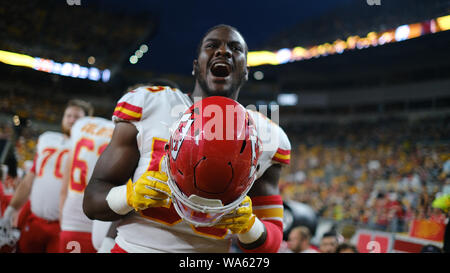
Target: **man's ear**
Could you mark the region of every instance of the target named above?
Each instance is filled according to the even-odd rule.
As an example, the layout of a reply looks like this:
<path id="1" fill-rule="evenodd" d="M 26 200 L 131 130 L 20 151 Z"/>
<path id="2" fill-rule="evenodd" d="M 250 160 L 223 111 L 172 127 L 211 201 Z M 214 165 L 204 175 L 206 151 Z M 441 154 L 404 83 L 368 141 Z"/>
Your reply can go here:
<path id="1" fill-rule="evenodd" d="M 193 61 L 193 66 L 192 75 L 195 76 L 195 71 L 197 70 L 198 62 L 196 59 Z"/>

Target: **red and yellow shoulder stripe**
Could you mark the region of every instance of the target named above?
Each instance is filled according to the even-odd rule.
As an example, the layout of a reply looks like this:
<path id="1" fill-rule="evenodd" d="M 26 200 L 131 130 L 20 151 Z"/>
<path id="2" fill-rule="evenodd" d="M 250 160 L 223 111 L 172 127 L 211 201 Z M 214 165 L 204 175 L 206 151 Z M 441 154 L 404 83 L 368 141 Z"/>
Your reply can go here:
<path id="1" fill-rule="evenodd" d="M 280 148 L 276 151 L 276 152 L 272 159 L 273 160 L 277 162 L 285 164 L 289 164 L 290 162 L 290 150 L 284 150 Z"/>
<path id="2" fill-rule="evenodd" d="M 121 119 L 132 121 L 138 121 L 141 119 L 142 115 L 142 108 L 137 106 L 135 106 L 126 102 L 121 102 L 119 103 L 118 103 L 114 111 L 113 115 Z"/>
<path id="3" fill-rule="evenodd" d="M 283 213 L 284 209 L 282 200 L 280 195 L 273 195 L 271 196 L 264 196 L 252 197 L 252 205 L 253 213 L 261 220 L 278 221 L 283 222 Z"/>

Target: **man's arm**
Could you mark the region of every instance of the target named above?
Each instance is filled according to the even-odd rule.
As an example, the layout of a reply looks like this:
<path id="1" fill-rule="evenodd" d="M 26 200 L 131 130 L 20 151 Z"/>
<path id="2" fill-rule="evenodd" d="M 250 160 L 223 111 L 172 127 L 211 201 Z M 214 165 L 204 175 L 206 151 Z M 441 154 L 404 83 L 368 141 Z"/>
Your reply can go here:
<path id="1" fill-rule="evenodd" d="M 70 179 L 70 172 L 72 164 L 72 160 L 73 156 L 72 152 L 70 152 L 69 155 L 66 160 L 65 168 L 63 171 L 63 176 L 61 190 L 60 195 L 59 214 L 60 225 L 61 223 L 64 204 L 67 197 L 68 188 Z"/>
<path id="2" fill-rule="evenodd" d="M 9 204 L 9 206 L 15 209 L 16 210 L 18 210 L 25 204 L 29 197 L 31 192 L 35 175 L 33 172 L 28 172 L 25 176 L 23 180 L 21 181 L 16 189 L 14 194 Z"/>
<path id="3" fill-rule="evenodd" d="M 9 204 L 5 210 L 1 221 L 2 225 L 6 223 L 9 227 L 13 224 L 14 218 L 19 210 L 26 202 L 29 198 L 35 176 L 34 172 L 28 172 L 22 181 L 21 181 L 16 189 L 14 194 Z"/>
<path id="4" fill-rule="evenodd" d="M 133 124 L 126 122 L 118 122 L 114 130 L 113 135 L 109 144 L 98 160 L 88 185 L 85 190 L 83 204 L 83 209 L 86 215 L 91 219 L 95 219 L 105 221 L 116 221 L 124 216 L 114 212 L 110 207 L 106 199 L 112 188 L 123 185 L 132 177 L 138 163 L 140 156 L 137 144 L 136 136 L 138 132 Z"/>
<path id="5" fill-rule="evenodd" d="M 251 197 L 276 195 L 280 194 L 278 185 L 281 173 L 282 166 L 278 164 L 274 164 L 266 170 L 262 176 L 254 182 L 254 183 L 248 194 Z"/>

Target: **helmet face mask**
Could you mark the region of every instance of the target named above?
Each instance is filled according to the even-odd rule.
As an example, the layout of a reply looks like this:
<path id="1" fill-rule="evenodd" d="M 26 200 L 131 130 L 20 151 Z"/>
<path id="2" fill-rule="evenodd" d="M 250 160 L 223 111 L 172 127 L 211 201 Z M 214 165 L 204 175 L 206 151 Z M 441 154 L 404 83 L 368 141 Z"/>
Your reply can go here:
<path id="1" fill-rule="evenodd" d="M 251 178 L 252 182 L 246 191 L 237 199 L 233 202 L 224 206 L 220 199 L 209 199 L 194 195 L 186 196 L 178 187 L 176 182 L 171 176 L 169 171 L 168 185 L 172 193 L 172 202 L 175 209 L 181 218 L 191 224 L 197 227 L 200 226 L 213 226 L 224 216 L 239 206 L 239 205 L 244 199 L 247 193 L 250 189 L 256 177 L 256 170 Z M 170 163 L 167 156 L 166 158 L 168 167 Z"/>
<path id="2" fill-rule="evenodd" d="M 243 106 L 233 100 L 223 97 L 208 97 L 191 106 L 177 123 L 171 135 L 166 152 L 166 161 L 169 179 L 168 184 L 172 192 L 172 198 L 173 204 L 179 215 L 188 222 L 196 226 L 211 226 L 218 222 L 224 215 L 232 211 L 242 202 L 256 178 L 257 164 L 260 153 L 260 144 L 253 121 Z M 213 116 L 211 109 L 216 109 Z"/>

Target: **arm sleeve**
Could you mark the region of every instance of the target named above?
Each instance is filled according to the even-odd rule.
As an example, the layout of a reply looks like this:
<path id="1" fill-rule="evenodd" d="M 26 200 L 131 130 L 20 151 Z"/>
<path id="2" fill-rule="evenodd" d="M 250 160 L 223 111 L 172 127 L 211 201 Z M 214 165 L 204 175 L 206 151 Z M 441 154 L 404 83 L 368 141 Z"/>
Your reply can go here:
<path id="1" fill-rule="evenodd" d="M 280 247 L 283 237 L 283 204 L 282 199 L 280 195 L 273 195 L 271 196 L 262 196 L 252 197 L 253 212 L 261 221 L 264 225 L 266 230 L 266 235 L 264 243 L 258 247 L 250 249 L 246 248 L 243 248 L 239 242 L 239 245 L 244 252 L 249 253 L 277 253 Z"/>
<path id="2" fill-rule="evenodd" d="M 282 127 L 278 127 L 278 133 L 279 143 L 278 148 L 273 157 L 272 156 L 272 161 L 273 163 L 277 163 L 283 165 L 289 165 L 290 163 L 290 159 L 291 145 L 289 140 L 286 134 L 281 128 Z"/>
<path id="3" fill-rule="evenodd" d="M 140 121 L 143 117 L 143 106 L 145 102 L 146 96 L 146 89 L 142 87 L 135 90 L 131 91 L 127 93 L 121 98 L 119 100 L 114 110 L 112 118 L 113 122 L 125 121 L 132 122 L 136 122 Z"/>

